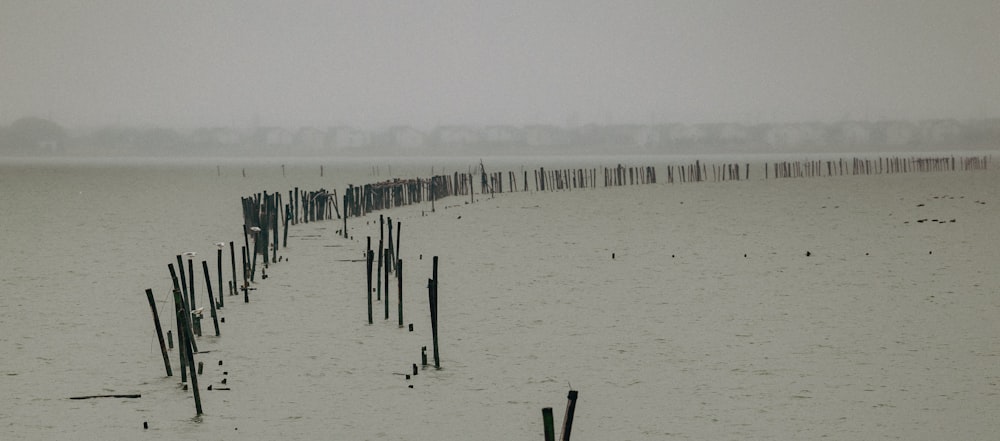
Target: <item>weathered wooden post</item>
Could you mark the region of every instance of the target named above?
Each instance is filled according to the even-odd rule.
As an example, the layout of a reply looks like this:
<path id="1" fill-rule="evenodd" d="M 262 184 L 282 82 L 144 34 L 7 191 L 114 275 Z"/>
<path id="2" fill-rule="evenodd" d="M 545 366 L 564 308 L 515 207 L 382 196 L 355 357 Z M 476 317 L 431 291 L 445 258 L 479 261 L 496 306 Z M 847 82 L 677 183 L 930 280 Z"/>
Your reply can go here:
<path id="1" fill-rule="evenodd" d="M 248 293 L 249 289 L 248 274 L 248 255 L 247 257 L 248 248 L 244 246 L 242 250 L 243 260 L 243 281 L 242 288 L 244 295 L 244 299 L 245 303 L 249 303 Z"/>
<path id="2" fill-rule="evenodd" d="M 210 304 L 210 311 L 213 322 L 216 337 L 220 336 L 220 331 L 215 302 L 214 300 L 207 261 L 202 260 L 203 271 L 205 275 L 206 288 Z"/>
<path id="3" fill-rule="evenodd" d="M 433 256 L 433 266 L 432 277 L 429 281 L 428 285 L 429 291 L 429 304 L 430 310 L 433 345 L 433 353 L 435 368 L 440 369 L 440 363 L 438 337 L 438 290 L 438 256 Z"/>
<path id="4" fill-rule="evenodd" d="M 180 291 L 175 289 L 174 294 L 177 314 L 184 323 L 184 343 L 185 347 L 183 351 L 185 354 L 190 376 L 192 389 L 196 407 L 196 415 L 203 415 L 198 384 L 197 375 L 193 355 L 193 350 L 190 344 L 194 340 L 191 331 L 190 325 L 187 321 L 189 312 L 185 310 Z"/>
<path id="5" fill-rule="evenodd" d="M 398 303 L 397 307 L 398 313 L 398 325 L 401 329 L 403 326 L 403 271 L 402 260 L 398 258 L 396 265 L 396 271 L 398 298 Z"/>
<path id="6" fill-rule="evenodd" d="M 575 408 L 578 395 L 578 392 L 574 390 L 570 390 L 568 394 L 568 401 L 562 430 L 561 441 L 570 441 L 570 436 L 575 412 Z"/>
<path id="7" fill-rule="evenodd" d="M 188 252 L 184 255 L 188 258 L 188 278 L 189 288 L 188 292 L 189 296 L 189 302 L 188 304 L 189 310 L 192 314 L 193 331 L 199 338 L 202 334 L 201 329 L 201 319 L 200 314 L 196 316 L 195 314 L 196 306 L 195 283 L 193 271 L 193 258 L 195 254 L 194 252 Z M 181 268 L 182 274 L 183 272 L 183 268 Z"/>
<path id="8" fill-rule="evenodd" d="M 145 292 L 152 312 L 154 324 L 158 339 L 164 363 L 167 376 L 172 376 L 172 372 L 167 351 L 165 344 L 161 326 L 159 319 L 157 310 L 151 289 L 146 289 Z M 401 315 L 401 307 L 400 309 L 400 313 Z M 402 316 L 400 315 L 400 321 Z"/>
<path id="9" fill-rule="evenodd" d="M 543 421 L 544 441 L 555 441 L 554 425 L 553 410 L 551 407 L 546 407 L 542 409 Z"/>
<path id="10" fill-rule="evenodd" d="M 217 249 L 217 267 L 218 287 L 218 291 L 219 295 L 217 308 L 221 308 L 224 307 L 224 300 L 223 287 L 224 283 L 222 269 L 222 264 L 224 243 L 220 242 L 221 243 L 216 243 Z"/>
<path id="11" fill-rule="evenodd" d="M 186 384 L 187 378 L 185 348 L 184 340 L 186 334 L 184 331 L 184 322 L 180 314 L 176 314 L 176 309 L 183 306 L 184 299 L 182 294 L 178 300 L 176 293 L 180 293 L 180 286 L 176 272 L 173 264 L 168 264 L 168 268 L 172 279 L 175 307 L 175 312 L 176 328 L 178 331 L 178 352 L 179 364 L 181 372 L 181 382 Z"/>
<path id="12" fill-rule="evenodd" d="M 373 324 L 372 297 L 372 279 L 374 255 L 371 249 L 371 237 L 368 235 L 368 248 L 366 253 L 367 269 L 367 289 L 368 311 L 368 320 L 369 324 Z"/>
<path id="13" fill-rule="evenodd" d="M 384 319 L 387 320 L 389 319 L 389 273 L 388 269 L 390 258 L 390 252 L 388 248 L 383 250 L 384 256 L 384 260 L 386 264 L 386 269 L 384 272 L 384 291 L 386 295 L 384 301 L 384 306 L 385 314 Z"/>
<path id="14" fill-rule="evenodd" d="M 236 286 L 237 280 L 236 273 L 235 256 L 235 252 L 234 241 L 230 241 L 229 245 L 230 251 L 232 275 L 232 282 L 230 286 L 230 295 L 237 295 Z"/>

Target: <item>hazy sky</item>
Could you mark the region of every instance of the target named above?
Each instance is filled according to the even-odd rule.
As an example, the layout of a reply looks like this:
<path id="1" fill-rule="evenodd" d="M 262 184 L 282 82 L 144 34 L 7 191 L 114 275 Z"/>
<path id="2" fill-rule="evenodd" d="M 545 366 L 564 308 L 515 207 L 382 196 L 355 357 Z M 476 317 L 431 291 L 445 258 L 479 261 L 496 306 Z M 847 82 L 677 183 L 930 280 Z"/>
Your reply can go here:
<path id="1" fill-rule="evenodd" d="M 1000 116 L 1000 0 L 918 1 L 802 1 L 509 1 L 70 1 L 0 0 L 0 123 L 6 124 L 23 115 L 49 116 L 67 127 L 120 123 L 173 126 L 328 125 L 345 124 L 368 128 L 403 123 L 424 127 L 446 124 L 620 123 L 732 121 L 747 122 L 896 118 L 913 119 L 942 117 L 975 118 Z"/>

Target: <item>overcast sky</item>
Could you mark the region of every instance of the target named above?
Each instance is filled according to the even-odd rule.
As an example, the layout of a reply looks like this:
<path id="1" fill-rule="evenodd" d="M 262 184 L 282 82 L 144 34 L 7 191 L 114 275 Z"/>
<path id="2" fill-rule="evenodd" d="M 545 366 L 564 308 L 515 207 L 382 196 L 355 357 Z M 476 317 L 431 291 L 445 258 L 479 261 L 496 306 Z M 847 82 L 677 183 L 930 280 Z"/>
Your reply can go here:
<path id="1" fill-rule="evenodd" d="M 288 127 L 346 125 L 368 128 L 399 124 L 427 127 L 446 124 L 604 123 L 830 121 L 853 119 L 956 117 L 962 119 L 1000 116 L 1000 0 L 918 1 L 776 1 L 324 1 L 66 1 L 0 0 L 0 124 L 27 115 L 50 117 L 68 127 L 119 123 L 181 127 L 275 125 Z"/>

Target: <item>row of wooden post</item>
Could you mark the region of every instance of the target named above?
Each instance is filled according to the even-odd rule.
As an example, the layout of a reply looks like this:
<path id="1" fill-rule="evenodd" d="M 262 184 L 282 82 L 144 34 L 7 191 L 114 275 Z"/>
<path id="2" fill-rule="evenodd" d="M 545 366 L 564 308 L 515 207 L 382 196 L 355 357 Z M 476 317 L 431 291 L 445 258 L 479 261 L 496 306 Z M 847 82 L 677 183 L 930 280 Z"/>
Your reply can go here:
<path id="1" fill-rule="evenodd" d="M 963 171 L 984 170 L 989 168 L 990 156 L 958 157 L 951 156 L 943 157 L 898 157 L 859 158 L 828 160 L 794 161 L 784 161 L 765 164 L 765 178 L 786 178 L 861 175 L 892 174 L 920 172 Z"/>

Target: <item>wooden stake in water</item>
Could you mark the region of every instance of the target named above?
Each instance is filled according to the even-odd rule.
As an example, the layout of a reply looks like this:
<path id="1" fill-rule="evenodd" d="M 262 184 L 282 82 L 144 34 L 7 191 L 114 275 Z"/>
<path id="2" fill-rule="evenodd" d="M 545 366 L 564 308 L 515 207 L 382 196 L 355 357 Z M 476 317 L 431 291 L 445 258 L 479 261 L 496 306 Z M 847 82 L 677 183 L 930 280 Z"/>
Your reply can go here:
<path id="1" fill-rule="evenodd" d="M 546 407 L 542 409 L 543 419 L 543 423 L 544 437 L 545 441 L 555 441 L 554 424 L 553 409 L 550 407 Z"/>
<path id="2" fill-rule="evenodd" d="M 570 390 L 568 394 L 568 401 L 561 435 L 560 439 L 563 441 L 569 441 L 575 412 L 575 408 L 578 395 L 578 392 L 574 390 Z"/>
<path id="3" fill-rule="evenodd" d="M 249 289 L 247 275 L 248 270 L 247 267 L 248 265 L 247 248 L 243 247 L 242 251 L 243 257 L 243 266 L 244 272 L 242 289 L 244 293 L 244 299 L 245 303 L 249 303 L 249 299 L 248 294 Z"/>
<path id="4" fill-rule="evenodd" d="M 367 262 L 367 289 L 368 311 L 368 319 L 369 325 L 373 323 L 372 285 L 372 281 L 374 258 L 374 254 L 373 250 L 369 249 L 366 256 Z"/>
<path id="5" fill-rule="evenodd" d="M 215 333 L 216 336 L 220 336 L 220 331 L 215 302 L 213 296 L 212 289 L 207 262 L 203 260 L 202 263 L 203 270 L 205 277 L 206 287 L 210 304 L 210 311 L 213 322 Z"/>
<path id="6" fill-rule="evenodd" d="M 383 242 L 380 238 L 379 245 L 377 255 L 378 256 L 377 263 L 375 283 L 376 287 L 376 300 L 381 300 L 381 298 L 382 260 L 384 253 L 382 252 L 383 248 Z"/>
<path id="7" fill-rule="evenodd" d="M 176 314 L 176 310 L 179 306 L 177 296 L 174 297 L 175 305 L 175 312 L 176 328 L 178 332 L 177 338 L 179 363 L 181 374 L 181 382 L 186 383 L 187 379 L 186 362 L 184 339 L 185 332 L 183 331 L 184 323 L 179 314 Z M 173 264 L 168 264 L 168 269 L 169 269 L 173 285 L 173 292 L 175 293 L 180 292 L 178 280 Z M 181 297 L 180 302 L 184 302 L 183 297 Z"/>
<path id="8" fill-rule="evenodd" d="M 186 361 L 188 366 L 196 409 L 196 415 L 201 415 L 203 414 L 199 391 L 197 375 L 193 355 L 193 351 L 189 344 L 194 340 L 191 331 L 190 325 L 187 321 L 189 312 L 184 309 L 183 302 L 180 291 L 175 289 L 174 291 L 175 303 L 177 306 L 177 314 L 185 323 L 185 344 L 188 345 L 183 352 L 186 354 Z"/>
<path id="9" fill-rule="evenodd" d="M 188 259 L 188 277 L 189 289 L 188 291 L 190 299 L 188 304 L 189 310 L 192 314 L 193 332 L 199 337 L 202 335 L 201 326 L 201 314 L 195 314 L 196 307 L 195 283 L 193 271 L 193 253 Z"/>
<path id="10" fill-rule="evenodd" d="M 224 285 L 222 269 L 222 261 L 223 257 L 222 255 L 224 244 L 220 242 L 217 245 L 217 266 L 218 288 L 219 297 L 218 300 L 218 307 L 220 308 L 224 307 L 224 302 L 223 285 Z"/>
<path id="11" fill-rule="evenodd" d="M 172 376 L 172 372 L 167 351 L 165 344 L 161 326 L 159 319 L 157 310 L 151 289 L 146 289 L 145 291 L 152 313 L 155 327 L 164 363 L 167 376 Z"/>
<path id="12" fill-rule="evenodd" d="M 396 275 L 398 286 L 397 285 L 398 297 L 398 303 L 397 307 L 398 313 L 398 325 L 401 329 L 404 325 L 403 324 L 403 273 L 402 260 L 398 259 L 396 265 Z"/>
<path id="13" fill-rule="evenodd" d="M 387 267 L 384 273 L 384 279 L 385 293 L 386 295 L 384 301 L 385 316 L 384 319 L 387 320 L 389 319 L 389 273 L 388 269 L 390 257 L 390 251 L 387 247 L 387 249 L 383 250 L 384 255 L 384 259 Z"/>
<path id="14" fill-rule="evenodd" d="M 231 257 L 232 280 L 230 292 L 230 295 L 236 295 L 236 285 L 237 281 L 235 259 L 235 252 L 234 241 L 230 241 L 229 245 Z"/>
<path id="15" fill-rule="evenodd" d="M 435 368 L 440 369 L 440 363 L 438 337 L 438 256 L 433 256 L 433 277 L 429 281 L 428 285 L 429 291 L 429 303 L 431 319 L 433 346 L 433 353 Z"/>

